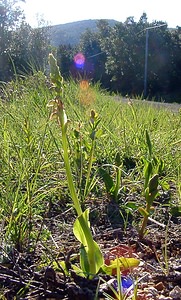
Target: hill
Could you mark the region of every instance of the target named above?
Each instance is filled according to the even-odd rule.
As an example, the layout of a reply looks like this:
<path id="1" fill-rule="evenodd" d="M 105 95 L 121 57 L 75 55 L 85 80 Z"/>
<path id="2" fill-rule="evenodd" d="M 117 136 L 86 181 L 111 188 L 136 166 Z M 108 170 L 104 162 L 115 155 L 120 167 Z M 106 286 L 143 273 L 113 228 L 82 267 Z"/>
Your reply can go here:
<path id="1" fill-rule="evenodd" d="M 96 31 L 97 29 L 97 25 L 98 19 L 88 19 L 90 20 L 85 20 L 67 23 L 65 24 L 54 25 L 49 27 L 50 40 L 50 44 L 55 47 L 57 47 L 60 45 L 66 45 L 70 44 L 71 45 L 75 45 L 79 43 L 81 35 L 87 30 L 85 29 L 91 29 L 92 31 Z M 114 26 L 118 21 L 112 19 L 108 19 L 110 20 L 107 20 L 110 26 Z M 169 29 L 172 30 L 174 29 Z"/>
<path id="2" fill-rule="evenodd" d="M 68 45 L 66 44 L 74 45 L 78 44 L 81 36 L 88 28 L 92 30 L 92 31 L 96 31 L 97 29 L 97 21 L 99 20 L 82 20 L 84 21 L 80 21 L 63 24 L 58 25 L 50 26 L 50 39 L 51 45 L 57 47 L 61 44 Z M 112 20 L 108 20 L 108 21 L 111 26 L 115 26 L 113 25 L 118 21 Z"/>

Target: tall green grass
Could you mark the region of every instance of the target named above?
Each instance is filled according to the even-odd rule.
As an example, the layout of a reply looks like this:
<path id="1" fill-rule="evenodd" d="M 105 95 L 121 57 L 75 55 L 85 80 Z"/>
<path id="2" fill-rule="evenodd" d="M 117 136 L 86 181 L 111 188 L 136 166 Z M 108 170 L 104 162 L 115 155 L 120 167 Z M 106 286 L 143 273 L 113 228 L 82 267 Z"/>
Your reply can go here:
<path id="1" fill-rule="evenodd" d="M 62 155 L 62 146 L 58 128 L 55 123 L 50 124 L 47 103 L 54 97 L 54 93 L 50 86 L 47 78 L 39 72 L 31 76 L 22 78 L 3 86 L 3 96 L 1 96 L 0 107 L 1 111 L 0 118 L 0 211 L 1 229 L 4 234 L 1 238 L 1 244 L 15 245 L 21 251 L 26 248 L 34 249 L 37 240 L 43 238 L 43 227 L 45 215 L 52 203 L 63 199 L 67 185 Z M 65 109 L 70 122 L 68 127 L 69 145 L 70 150 L 69 158 L 74 171 L 74 181 L 81 194 L 81 186 L 85 181 L 85 177 L 88 167 L 88 158 L 91 142 L 89 127 L 90 110 L 94 109 L 101 120 L 99 124 L 100 131 L 94 149 L 93 163 L 90 178 L 99 181 L 98 168 L 104 165 L 115 165 L 115 154 L 119 153 L 121 161 L 122 174 L 124 181 L 130 188 L 136 186 L 142 188 L 144 180 L 143 176 L 144 160 L 148 154 L 144 131 L 148 131 L 152 144 L 154 155 L 164 160 L 164 170 L 160 176 L 160 182 L 166 182 L 175 186 L 174 205 L 178 205 L 181 200 L 180 186 L 181 178 L 181 112 L 176 113 L 164 108 L 159 108 L 142 101 L 123 102 L 100 89 L 99 85 L 85 85 L 71 79 L 65 83 L 64 96 Z M 94 195 L 105 195 L 105 187 L 101 184 L 93 184 Z"/>

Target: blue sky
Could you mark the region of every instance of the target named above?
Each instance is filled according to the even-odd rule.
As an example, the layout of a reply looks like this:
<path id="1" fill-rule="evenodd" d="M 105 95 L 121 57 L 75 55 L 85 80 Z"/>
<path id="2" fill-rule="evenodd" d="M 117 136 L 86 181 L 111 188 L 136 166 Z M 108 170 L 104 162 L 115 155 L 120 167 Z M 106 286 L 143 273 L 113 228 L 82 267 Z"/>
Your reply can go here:
<path id="1" fill-rule="evenodd" d="M 174 0 L 170 1 L 162 0 L 127 0 L 123 1 L 119 0 L 112 0 L 108 1 L 104 0 L 57 0 L 26 0 L 26 4 L 22 4 L 24 9 L 27 17 L 27 21 L 33 26 L 37 26 L 37 15 L 40 20 L 42 16 L 50 25 L 62 24 L 75 21 L 91 19 L 113 19 L 124 22 L 128 16 L 134 16 L 136 21 L 138 21 L 143 12 L 146 12 L 148 17 L 148 21 L 151 22 L 155 20 L 167 22 L 168 26 L 171 27 L 181 26 L 180 0 Z"/>

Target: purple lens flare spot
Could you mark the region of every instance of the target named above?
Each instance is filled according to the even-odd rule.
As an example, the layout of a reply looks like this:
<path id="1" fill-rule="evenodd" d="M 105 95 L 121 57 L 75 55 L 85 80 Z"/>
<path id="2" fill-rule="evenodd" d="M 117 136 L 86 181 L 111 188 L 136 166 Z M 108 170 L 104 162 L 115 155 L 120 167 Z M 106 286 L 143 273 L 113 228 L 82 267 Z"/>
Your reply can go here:
<path id="1" fill-rule="evenodd" d="M 81 53 L 77 53 L 74 57 L 74 62 L 75 64 L 78 69 L 82 69 L 84 67 L 85 61 L 85 56 Z"/>

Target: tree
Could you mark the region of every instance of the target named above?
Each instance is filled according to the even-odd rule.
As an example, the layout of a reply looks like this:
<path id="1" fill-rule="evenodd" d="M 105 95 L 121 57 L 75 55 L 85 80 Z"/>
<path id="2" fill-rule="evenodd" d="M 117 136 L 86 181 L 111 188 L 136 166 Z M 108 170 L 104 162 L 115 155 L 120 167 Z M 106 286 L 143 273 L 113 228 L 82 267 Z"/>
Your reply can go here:
<path id="1" fill-rule="evenodd" d="M 105 66 L 106 72 L 110 75 L 111 79 L 109 84 L 107 87 L 124 94 L 142 94 L 144 86 L 145 49 L 146 28 L 153 27 L 149 32 L 148 70 L 148 81 L 147 79 L 149 96 L 165 96 L 177 91 L 177 95 L 181 95 L 180 80 L 181 82 L 181 60 L 180 56 L 181 50 L 181 30 L 169 30 L 167 26 L 157 27 L 159 25 L 166 25 L 161 21 L 155 21 L 151 23 L 148 23 L 146 14 L 144 13 L 138 22 L 135 22 L 134 17 L 129 17 L 124 23 L 120 22 L 113 27 L 109 27 L 105 22 L 101 22 L 99 29 L 101 50 L 105 52 L 106 56 Z"/>
<path id="2" fill-rule="evenodd" d="M 23 12 L 17 4 L 19 3 L 17 2 L 24 2 L 24 0 L 19 1 L 17 0 L 1 0 L 0 3 L 0 80 L 2 80 L 6 79 L 10 72 L 9 65 L 9 52 L 11 41 L 12 35 L 12 31 L 17 29 L 19 25 L 24 18 Z"/>
<path id="3" fill-rule="evenodd" d="M 106 56 L 104 51 L 102 51 L 99 36 L 99 32 L 94 32 L 89 29 L 87 29 L 83 35 L 81 37 L 79 47 L 81 52 L 85 55 L 86 61 L 86 66 L 85 64 L 87 74 L 89 78 L 92 78 L 95 82 L 99 81 L 104 82 L 106 74 L 105 73 L 105 68 Z"/>
<path id="4" fill-rule="evenodd" d="M 12 32 L 11 43 L 10 42 L 9 52 L 17 73 L 25 72 L 27 73 L 36 70 L 40 70 L 44 71 L 47 64 L 48 55 L 49 49 L 49 43 L 48 28 L 46 27 L 32 29 L 30 25 L 25 22 L 22 22 L 19 28 Z"/>
<path id="5" fill-rule="evenodd" d="M 101 38 L 101 45 L 105 52 L 107 56 L 106 63 L 106 69 L 107 73 L 111 76 L 111 89 L 119 91 L 125 93 L 137 93 L 143 76 L 141 70 L 141 62 L 140 57 L 143 52 L 143 45 L 140 45 L 139 40 L 138 33 L 140 29 L 135 21 L 133 17 L 127 18 L 125 23 L 120 22 L 113 27 L 107 28 L 107 32 L 108 34 L 105 38 Z M 102 35 L 105 36 L 105 28 Z"/>
<path id="6" fill-rule="evenodd" d="M 74 56 L 78 50 L 76 50 L 76 48 L 70 45 L 60 45 L 57 50 L 57 62 L 60 68 L 62 74 L 64 78 L 68 78 L 70 76 L 73 63 L 73 60 Z"/>
<path id="7" fill-rule="evenodd" d="M 5 0 L 0 2 L 0 80 L 9 80 L 13 76 L 15 67 L 16 73 L 29 72 L 33 70 L 44 70 L 47 63 L 48 53 L 50 49 L 49 44 L 49 28 L 42 19 L 39 23 L 39 27 L 34 29 L 30 25 L 25 22 L 25 18 L 23 12 L 18 5 L 19 0 Z"/>

